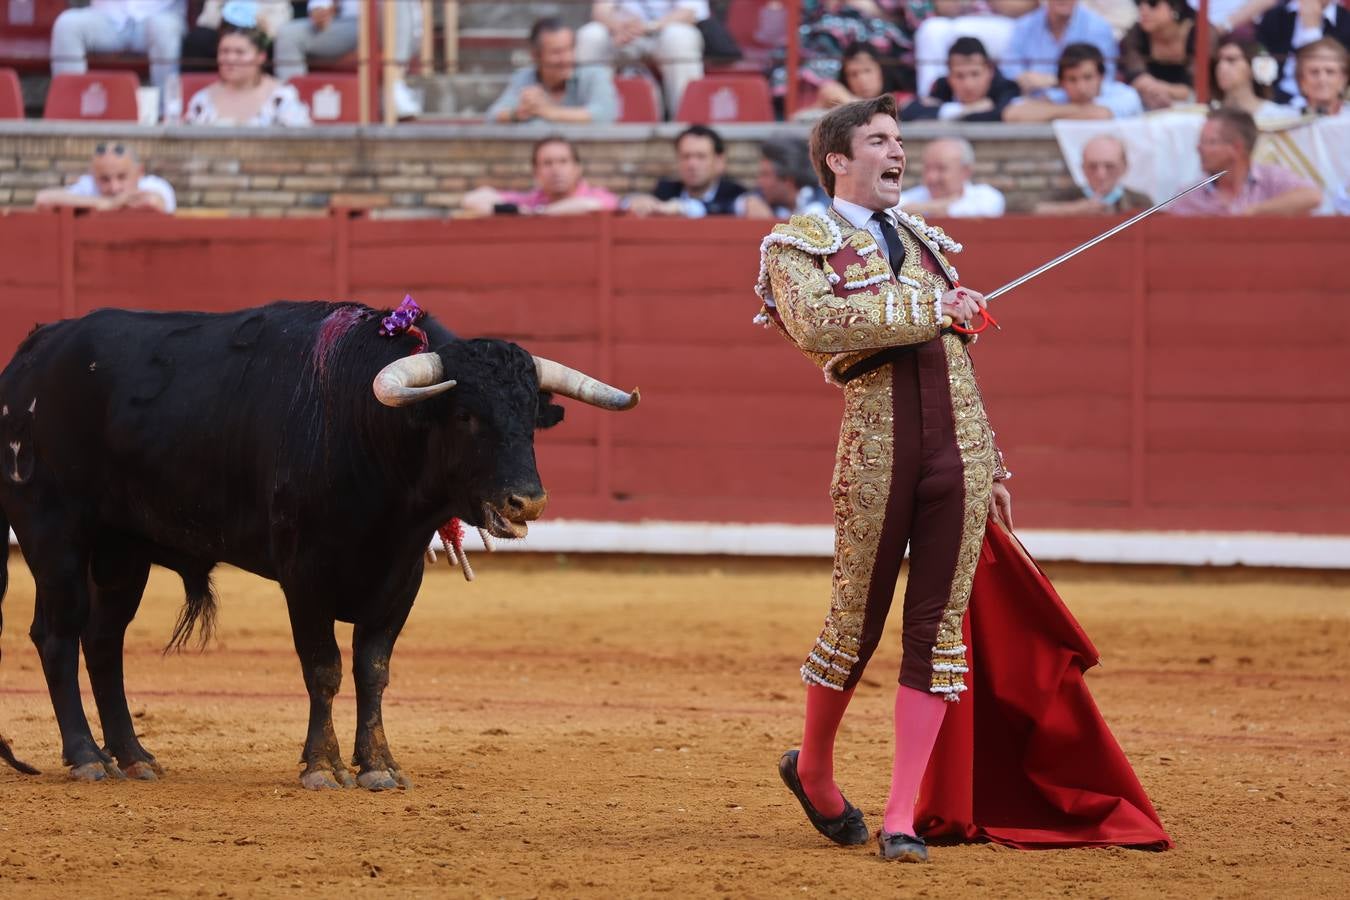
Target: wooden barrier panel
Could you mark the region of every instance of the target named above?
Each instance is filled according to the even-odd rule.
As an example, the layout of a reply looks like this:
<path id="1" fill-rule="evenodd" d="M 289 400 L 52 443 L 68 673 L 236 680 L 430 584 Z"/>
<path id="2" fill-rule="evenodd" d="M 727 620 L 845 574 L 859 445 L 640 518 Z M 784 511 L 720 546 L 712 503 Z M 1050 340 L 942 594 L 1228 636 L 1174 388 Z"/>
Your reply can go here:
<path id="1" fill-rule="evenodd" d="M 624 387 L 642 386 L 644 404 L 619 416 L 569 404 L 564 425 L 539 435 L 538 458 L 554 516 L 583 519 L 828 523 L 828 486 L 837 436 L 841 397 L 787 342 L 751 323 L 762 224 L 731 220 L 651 221 L 595 216 L 565 220 L 373 221 L 337 213 L 326 220 L 178 220 L 155 216 L 77 216 L 68 213 L 1 215 L 0 351 L 6 358 L 34 323 L 112 305 L 151 309 L 230 309 L 276 299 L 352 299 L 391 308 L 409 293 L 461 336 L 500 336 Z M 1347 238 L 1345 220 L 1174 220 L 1155 218 L 997 302 L 1003 332 L 987 334 L 973 349 L 991 419 L 1012 470 L 1019 525 L 1043 528 L 1258 530 L 1350 534 L 1350 356 L 1350 318 L 1337 257 Z M 954 259 L 967 286 L 989 290 L 1099 231 L 1104 221 L 1018 218 L 950 223 L 968 249 Z"/>

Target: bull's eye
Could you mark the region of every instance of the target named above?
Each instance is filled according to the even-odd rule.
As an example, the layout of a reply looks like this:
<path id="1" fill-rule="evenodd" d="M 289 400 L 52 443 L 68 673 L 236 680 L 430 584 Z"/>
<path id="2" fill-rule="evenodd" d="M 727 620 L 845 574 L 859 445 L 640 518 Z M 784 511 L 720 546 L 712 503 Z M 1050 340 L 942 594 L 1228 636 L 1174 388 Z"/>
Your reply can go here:
<path id="1" fill-rule="evenodd" d="M 453 414 L 453 420 L 458 424 L 467 426 L 471 426 L 475 419 L 474 415 L 466 409 L 458 409 Z"/>

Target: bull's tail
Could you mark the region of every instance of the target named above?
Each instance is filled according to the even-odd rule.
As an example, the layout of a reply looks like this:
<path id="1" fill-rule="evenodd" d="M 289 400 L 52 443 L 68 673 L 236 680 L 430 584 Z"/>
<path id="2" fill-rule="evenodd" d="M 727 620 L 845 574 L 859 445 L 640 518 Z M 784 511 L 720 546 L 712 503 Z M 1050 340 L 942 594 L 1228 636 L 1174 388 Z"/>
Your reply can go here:
<path id="1" fill-rule="evenodd" d="M 0 507 L 0 537 L 3 541 L 4 558 L 0 562 L 0 634 L 3 634 L 3 601 L 8 585 L 9 523 L 3 509 Z M 39 770 L 15 757 L 7 739 L 0 733 L 0 759 L 19 771 L 31 775 L 40 774 Z"/>
<path id="2" fill-rule="evenodd" d="M 175 650 L 182 650 L 191 638 L 195 628 L 197 635 L 198 648 L 204 648 L 212 636 L 215 628 L 216 600 L 208 569 L 194 569 L 184 568 L 179 570 L 184 585 L 186 597 L 184 606 L 180 614 L 171 637 L 165 648 L 165 653 Z"/>

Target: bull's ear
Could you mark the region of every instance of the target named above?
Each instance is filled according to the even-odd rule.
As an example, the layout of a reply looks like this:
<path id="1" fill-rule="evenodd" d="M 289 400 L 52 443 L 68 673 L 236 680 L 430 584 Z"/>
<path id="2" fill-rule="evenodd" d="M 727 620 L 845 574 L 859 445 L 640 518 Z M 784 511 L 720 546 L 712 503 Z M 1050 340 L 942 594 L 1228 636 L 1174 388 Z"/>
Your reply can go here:
<path id="1" fill-rule="evenodd" d="M 552 427 L 563 421 L 565 411 L 563 407 L 552 402 L 552 392 L 540 391 L 538 409 L 536 417 L 536 429 L 544 429 Z"/>

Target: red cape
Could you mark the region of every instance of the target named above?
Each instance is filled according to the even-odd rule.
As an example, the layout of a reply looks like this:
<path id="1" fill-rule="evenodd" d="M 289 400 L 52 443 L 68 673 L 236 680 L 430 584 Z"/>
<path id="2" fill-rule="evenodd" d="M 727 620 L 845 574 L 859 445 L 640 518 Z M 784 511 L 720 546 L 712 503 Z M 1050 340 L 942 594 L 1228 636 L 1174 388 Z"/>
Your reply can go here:
<path id="1" fill-rule="evenodd" d="M 1162 850 L 1173 846 L 1139 781 L 1100 714 L 1084 681 L 1084 672 L 1098 662 L 1098 653 L 1043 573 L 1016 539 L 991 522 L 975 578 L 965 630 L 971 669 L 962 701 L 948 710 L 920 790 L 915 823 L 925 838 L 992 841 L 1021 849 L 1113 845 Z"/>

